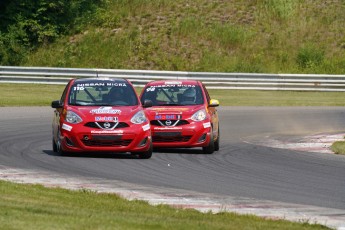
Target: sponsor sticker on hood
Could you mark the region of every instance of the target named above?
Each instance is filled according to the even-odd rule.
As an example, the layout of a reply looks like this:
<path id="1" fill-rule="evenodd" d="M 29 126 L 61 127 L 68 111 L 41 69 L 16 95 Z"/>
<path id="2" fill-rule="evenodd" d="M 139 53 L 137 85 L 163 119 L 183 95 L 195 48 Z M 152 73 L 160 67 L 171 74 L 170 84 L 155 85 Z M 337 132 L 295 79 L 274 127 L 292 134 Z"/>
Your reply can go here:
<path id="1" fill-rule="evenodd" d="M 157 107 L 153 108 L 150 108 L 150 110 L 155 111 L 160 111 L 158 112 L 165 111 L 172 111 L 181 112 L 179 113 L 186 111 L 190 111 L 191 109 L 187 107 L 183 108 L 181 107 L 177 108 L 163 107 Z"/>
<path id="2" fill-rule="evenodd" d="M 117 109 L 113 109 L 112 107 L 99 107 L 101 108 L 93 109 L 91 110 L 90 113 L 95 114 L 121 114 L 121 110 Z"/>

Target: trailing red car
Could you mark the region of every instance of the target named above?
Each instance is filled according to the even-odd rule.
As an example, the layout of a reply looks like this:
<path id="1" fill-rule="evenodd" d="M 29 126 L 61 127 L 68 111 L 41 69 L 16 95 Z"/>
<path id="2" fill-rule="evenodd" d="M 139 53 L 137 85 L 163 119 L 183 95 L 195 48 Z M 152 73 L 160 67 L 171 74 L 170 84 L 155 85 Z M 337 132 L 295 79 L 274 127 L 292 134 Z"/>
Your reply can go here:
<path id="1" fill-rule="evenodd" d="M 53 132 L 52 144 L 53 146 L 53 151 L 62 153 L 79 152 L 130 152 L 137 155 L 141 158 L 146 159 L 152 157 L 152 142 L 150 125 L 137 95 L 132 85 L 129 81 L 122 79 L 104 78 L 87 78 L 83 79 L 72 79 L 67 85 L 60 100 L 52 102 L 52 108 L 56 108 L 52 126 Z M 143 106 L 151 106 L 149 104 Z"/>
<path id="2" fill-rule="evenodd" d="M 181 81 L 153 81 L 148 83 L 144 88 L 140 97 L 142 103 L 152 103 L 152 107 L 146 108 L 145 110 L 151 125 L 152 139 L 154 147 L 174 147 L 178 148 L 193 147 L 202 147 L 204 153 L 209 154 L 219 150 L 220 135 L 219 130 L 219 122 L 217 110 L 215 107 L 219 106 L 218 100 L 211 99 L 205 86 L 199 81 L 185 80 Z"/>

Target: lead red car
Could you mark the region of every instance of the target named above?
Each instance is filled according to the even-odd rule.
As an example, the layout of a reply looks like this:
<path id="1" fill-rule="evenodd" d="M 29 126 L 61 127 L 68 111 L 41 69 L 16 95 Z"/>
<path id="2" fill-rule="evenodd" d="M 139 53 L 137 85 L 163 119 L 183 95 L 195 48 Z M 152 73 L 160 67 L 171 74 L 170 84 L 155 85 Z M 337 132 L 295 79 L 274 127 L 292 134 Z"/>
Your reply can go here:
<path id="1" fill-rule="evenodd" d="M 54 151 L 62 153 L 81 152 L 130 152 L 137 155 L 141 158 L 150 158 L 152 155 L 152 141 L 149 121 L 146 117 L 138 97 L 132 85 L 129 81 L 123 79 L 101 78 L 87 78 L 83 79 L 72 79 L 67 85 L 60 100 L 52 102 L 52 107 L 55 108 L 52 128 L 53 132 L 52 142 Z"/>
<path id="2" fill-rule="evenodd" d="M 205 86 L 199 81 L 182 80 L 184 81 L 152 81 L 145 86 L 140 97 L 142 103 L 152 103 L 152 107 L 146 108 L 145 110 L 151 125 L 152 138 L 154 147 L 184 148 L 195 147 L 202 147 L 204 153 L 209 154 L 219 150 L 220 137 L 218 113 L 216 107 L 219 106 L 219 102 L 210 98 L 209 94 Z"/>

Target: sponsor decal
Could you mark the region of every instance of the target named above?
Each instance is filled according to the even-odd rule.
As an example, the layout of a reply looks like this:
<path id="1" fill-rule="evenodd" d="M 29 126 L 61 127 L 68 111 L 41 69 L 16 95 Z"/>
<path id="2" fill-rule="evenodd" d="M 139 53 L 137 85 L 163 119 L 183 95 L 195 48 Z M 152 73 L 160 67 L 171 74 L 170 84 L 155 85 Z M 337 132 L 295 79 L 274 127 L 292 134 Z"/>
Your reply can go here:
<path id="1" fill-rule="evenodd" d="M 143 131 L 146 131 L 150 129 L 150 124 L 148 124 L 143 126 L 142 125 Z"/>
<path id="2" fill-rule="evenodd" d="M 69 131 L 71 131 L 73 127 L 69 125 L 65 124 L 63 124 L 62 127 L 62 129 Z"/>
<path id="3" fill-rule="evenodd" d="M 115 109 L 114 109 L 111 107 L 101 107 L 97 109 L 92 109 L 90 112 L 90 113 L 95 114 L 121 114 L 121 110 Z"/>
<path id="4" fill-rule="evenodd" d="M 154 92 L 155 91 L 155 87 L 150 87 L 146 89 L 146 92 Z"/>
<path id="5" fill-rule="evenodd" d="M 207 123 L 203 123 L 204 128 L 208 128 L 211 127 L 211 123 L 209 122 L 205 122 Z"/>
<path id="6" fill-rule="evenodd" d="M 96 122 L 118 122 L 118 117 L 114 117 L 100 116 L 96 116 L 95 119 Z"/>
<path id="7" fill-rule="evenodd" d="M 173 127 L 175 126 L 171 127 L 154 127 L 154 130 L 182 130 L 182 128 L 178 127 Z"/>
<path id="8" fill-rule="evenodd" d="M 75 86 L 78 87 L 85 87 L 102 86 L 114 86 L 123 87 L 127 87 L 126 83 L 109 82 L 91 82 L 89 83 L 80 83 Z"/>
<path id="9" fill-rule="evenodd" d="M 126 83 L 110 82 L 91 82 L 87 83 L 79 83 L 75 86 L 73 88 L 74 91 L 80 91 L 85 90 L 86 87 L 127 87 L 127 85 Z"/>
<path id="10" fill-rule="evenodd" d="M 155 91 L 155 88 L 163 88 L 176 87 L 191 88 L 195 88 L 196 86 L 197 85 L 183 84 L 181 82 L 170 82 L 173 83 L 180 83 L 182 84 L 170 84 L 158 85 L 154 85 L 147 88 L 146 89 L 147 92 L 151 91 Z M 166 81 L 165 83 L 167 83 Z"/>
<path id="11" fill-rule="evenodd" d="M 155 116 L 155 120 L 179 120 L 181 119 L 181 115 L 171 114 L 172 115 L 168 114 L 158 114 L 156 115 Z"/>
<path id="12" fill-rule="evenodd" d="M 85 89 L 85 87 L 81 86 L 80 86 L 73 87 L 73 90 L 76 91 L 81 91 Z"/>
<path id="13" fill-rule="evenodd" d="M 151 108 L 152 111 L 172 111 L 170 110 L 178 112 L 188 111 L 191 109 L 187 107 L 188 108 L 178 108 L 178 111 L 176 108 L 162 107 L 163 108 L 158 107 L 156 108 Z"/>
<path id="14" fill-rule="evenodd" d="M 123 130 L 93 130 L 92 129 L 91 134 L 123 134 Z"/>

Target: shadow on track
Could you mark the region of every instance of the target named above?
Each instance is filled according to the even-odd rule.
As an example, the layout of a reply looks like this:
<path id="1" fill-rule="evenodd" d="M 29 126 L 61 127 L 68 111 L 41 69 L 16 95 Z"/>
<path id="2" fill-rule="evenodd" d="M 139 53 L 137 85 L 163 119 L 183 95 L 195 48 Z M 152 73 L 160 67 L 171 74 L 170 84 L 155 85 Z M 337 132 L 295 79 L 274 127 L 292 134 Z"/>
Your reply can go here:
<path id="1" fill-rule="evenodd" d="M 96 152 L 74 153 L 66 153 L 62 154 L 55 152 L 51 150 L 42 150 L 43 153 L 49 155 L 49 156 L 60 157 L 68 157 L 89 158 L 102 158 L 123 159 L 140 159 L 137 155 L 129 153 L 112 153 Z M 209 155 L 203 153 L 202 149 L 192 148 L 154 148 L 153 156 L 153 158 L 155 154 L 173 154 L 202 155 Z"/>
<path id="2" fill-rule="evenodd" d="M 140 158 L 136 155 L 128 153 L 113 153 L 109 152 L 109 153 L 99 152 L 95 152 L 75 153 L 65 153 L 61 154 L 56 152 L 54 152 L 51 150 L 43 150 L 43 154 L 44 153 L 50 156 L 61 157 L 69 157 L 88 158 L 102 158 L 121 159 L 138 159 Z"/>
<path id="3" fill-rule="evenodd" d="M 195 148 L 154 148 L 154 153 L 158 153 L 173 154 L 189 154 L 206 155 L 210 155 L 208 154 L 204 154 L 202 150 L 203 149 Z"/>

